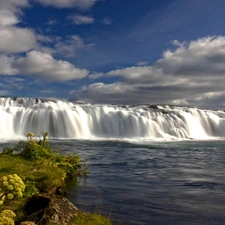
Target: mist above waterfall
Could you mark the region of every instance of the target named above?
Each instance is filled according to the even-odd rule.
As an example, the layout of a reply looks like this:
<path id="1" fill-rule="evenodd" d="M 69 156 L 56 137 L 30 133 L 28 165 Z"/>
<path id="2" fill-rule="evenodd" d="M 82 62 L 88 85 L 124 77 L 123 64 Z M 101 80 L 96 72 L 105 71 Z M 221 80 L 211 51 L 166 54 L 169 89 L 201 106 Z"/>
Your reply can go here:
<path id="1" fill-rule="evenodd" d="M 65 102 L 57 100 L 53 101 L 30 98 L 0 98 L 0 138 L 14 139 L 22 137 L 31 131 L 38 135 L 43 131 L 49 133 L 50 138 L 91 139 L 105 138 L 126 139 L 149 139 L 154 140 L 163 139 L 167 140 L 176 139 L 200 139 L 225 138 L 225 113 L 221 111 L 204 110 L 195 108 L 168 106 L 159 106 L 144 105 L 132 106 L 126 105 L 122 106 L 116 105 L 104 105 L 76 104 L 69 102 Z"/>

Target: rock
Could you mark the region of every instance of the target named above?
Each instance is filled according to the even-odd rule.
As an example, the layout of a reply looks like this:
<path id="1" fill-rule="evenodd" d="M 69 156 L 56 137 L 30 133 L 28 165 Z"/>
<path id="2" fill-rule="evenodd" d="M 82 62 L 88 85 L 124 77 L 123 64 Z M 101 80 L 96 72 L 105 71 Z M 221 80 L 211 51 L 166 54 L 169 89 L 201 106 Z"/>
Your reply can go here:
<path id="1" fill-rule="evenodd" d="M 32 197 L 25 207 L 25 211 L 28 216 L 27 219 L 28 221 L 32 221 L 36 223 L 38 225 L 45 225 L 50 222 L 53 223 L 61 225 L 67 225 L 68 222 L 77 214 L 79 210 L 68 200 L 64 197 L 56 195 L 51 195 L 51 196 L 43 194 L 39 194 L 39 195 Z"/>
<path id="2" fill-rule="evenodd" d="M 149 108 L 155 109 L 159 109 L 157 105 L 149 105 Z"/>

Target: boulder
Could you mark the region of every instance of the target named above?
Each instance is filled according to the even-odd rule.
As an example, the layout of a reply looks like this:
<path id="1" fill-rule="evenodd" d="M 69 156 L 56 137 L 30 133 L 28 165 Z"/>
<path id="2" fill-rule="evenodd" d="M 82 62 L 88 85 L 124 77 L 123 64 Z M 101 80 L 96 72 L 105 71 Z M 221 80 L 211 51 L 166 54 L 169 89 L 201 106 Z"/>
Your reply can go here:
<path id="1" fill-rule="evenodd" d="M 39 194 L 31 198 L 29 202 L 27 204 L 25 208 L 25 213 L 28 215 L 26 220 L 34 222 L 38 225 L 45 225 L 50 222 L 56 224 L 63 225 L 67 225 L 68 223 L 79 211 L 69 200 L 64 197 L 56 195 Z"/>

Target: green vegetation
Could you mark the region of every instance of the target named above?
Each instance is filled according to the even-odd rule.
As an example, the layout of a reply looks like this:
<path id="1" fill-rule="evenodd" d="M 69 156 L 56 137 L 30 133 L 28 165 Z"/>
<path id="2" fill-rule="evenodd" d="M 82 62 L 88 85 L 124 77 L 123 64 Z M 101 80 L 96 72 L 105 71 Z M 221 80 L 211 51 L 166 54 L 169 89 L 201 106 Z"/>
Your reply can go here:
<path id="1" fill-rule="evenodd" d="M 98 214 L 94 214 L 81 212 L 75 217 L 74 218 L 69 225 L 97 225 L 95 224 L 102 225 L 110 225 L 112 224 L 110 220 L 109 219 L 102 216 Z"/>
<path id="2" fill-rule="evenodd" d="M 16 215 L 15 214 L 12 210 L 3 210 L 0 214 L 0 225 L 14 225 L 14 219 Z"/>
<path id="3" fill-rule="evenodd" d="M 51 149 L 48 139 L 48 133 L 42 133 L 42 137 L 36 139 L 31 131 L 27 136 L 27 141 L 21 141 L 13 148 L 5 147 L 0 155 L 0 225 L 5 224 L 15 224 L 13 223 L 3 223 L 1 218 L 6 218 L 5 213 L 10 210 L 16 214 L 15 221 L 22 221 L 24 216 L 23 211 L 25 205 L 28 200 L 29 199 L 36 194 L 41 193 L 54 194 L 59 187 L 63 189 L 68 181 L 77 176 L 86 175 L 88 174 L 88 169 L 85 161 L 81 161 L 79 156 L 75 153 L 64 156 Z M 110 224 L 109 220 L 99 215 L 82 213 L 78 213 L 80 215 L 75 217 L 74 222 L 70 225 L 83 224 L 100 224 Z M 13 217 L 7 217 L 9 221 L 13 221 Z M 100 221 L 104 221 L 107 220 L 107 223 Z M 87 222 L 82 222 L 82 220 Z"/>
<path id="4" fill-rule="evenodd" d="M 14 175 L 10 175 L 2 176 L 0 179 L 0 205 L 3 205 L 5 200 L 7 199 L 10 200 L 17 198 L 21 198 L 25 189 L 25 185 L 21 178 L 16 174 L 12 174 Z"/>
<path id="5" fill-rule="evenodd" d="M 111 221 L 109 219 L 98 214 L 89 213 L 79 212 L 72 220 L 72 221 L 67 224 L 70 225 L 112 225 Z M 46 224 L 49 225 L 55 225 L 57 224 L 51 223 Z"/>

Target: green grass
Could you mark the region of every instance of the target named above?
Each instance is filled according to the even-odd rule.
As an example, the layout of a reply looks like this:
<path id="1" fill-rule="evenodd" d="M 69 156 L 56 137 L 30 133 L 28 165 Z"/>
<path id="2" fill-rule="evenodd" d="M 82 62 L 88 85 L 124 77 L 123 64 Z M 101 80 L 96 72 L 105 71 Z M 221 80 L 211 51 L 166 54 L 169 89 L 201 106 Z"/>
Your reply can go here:
<path id="1" fill-rule="evenodd" d="M 112 225 L 111 221 L 109 219 L 98 214 L 88 213 L 81 212 L 76 216 L 74 218 L 69 225 Z"/>
<path id="2" fill-rule="evenodd" d="M 21 178 L 26 186 L 25 192 L 22 198 L 5 201 L 3 205 L 0 205 L 0 212 L 5 209 L 9 209 L 15 212 L 16 216 L 15 221 L 18 223 L 24 220 L 24 207 L 31 196 L 39 192 L 51 194 L 55 194 L 56 189 L 59 187 L 65 187 L 67 183 L 77 176 L 82 175 L 88 175 L 88 170 L 86 164 L 81 162 L 79 157 L 75 153 L 71 155 L 65 156 L 60 155 L 52 151 L 46 137 L 47 133 L 43 133 L 43 140 L 36 140 L 32 138 L 33 136 L 29 133 L 27 142 L 22 141 L 14 148 L 6 148 L 0 155 L 0 177 L 5 175 L 16 174 Z M 79 212 L 74 218 L 69 225 L 111 225 L 110 220 L 98 214 Z"/>
<path id="3" fill-rule="evenodd" d="M 0 160 L 0 177 L 9 174 L 16 174 L 22 178 L 25 182 L 31 181 L 35 183 L 36 183 L 38 189 L 42 192 L 53 193 L 57 187 L 62 186 L 64 183 L 65 175 L 66 177 L 64 170 L 53 165 L 49 164 L 44 164 L 44 162 L 40 161 L 34 162 L 28 161 L 23 158 L 15 156 L 1 155 Z"/>
<path id="4" fill-rule="evenodd" d="M 4 155 L 1 155 L 0 160 L 0 176 L 3 176 L 9 174 L 13 174 L 15 173 L 19 175 L 17 176 L 21 176 L 27 173 L 28 173 L 34 169 L 34 163 L 28 161 L 20 157 Z"/>

